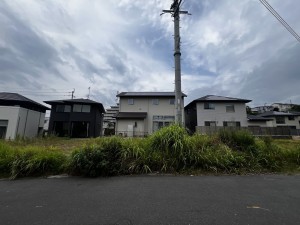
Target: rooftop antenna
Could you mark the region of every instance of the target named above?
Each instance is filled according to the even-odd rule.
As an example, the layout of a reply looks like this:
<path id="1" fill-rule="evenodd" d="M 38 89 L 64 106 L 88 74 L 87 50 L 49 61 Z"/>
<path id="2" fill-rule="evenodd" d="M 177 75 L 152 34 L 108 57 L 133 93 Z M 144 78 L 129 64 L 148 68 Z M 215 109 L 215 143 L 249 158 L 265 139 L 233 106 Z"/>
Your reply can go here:
<path id="1" fill-rule="evenodd" d="M 87 97 L 89 100 L 90 96 L 90 87 L 88 87 L 89 92 Z"/>
<path id="2" fill-rule="evenodd" d="M 72 97 L 70 98 L 74 99 L 74 96 L 75 88 L 73 88 L 72 95 Z"/>
<path id="3" fill-rule="evenodd" d="M 181 12 L 180 7 L 182 3 L 182 0 L 174 0 L 170 8 L 170 10 L 162 10 L 162 15 L 166 13 L 170 13 L 173 18 L 174 16 L 174 50 L 175 72 L 175 104 L 176 112 L 175 119 L 176 123 L 181 124 L 182 124 L 182 101 L 181 80 L 181 64 L 180 37 L 180 14 L 185 14 L 192 15 L 187 11 L 182 11 Z"/>

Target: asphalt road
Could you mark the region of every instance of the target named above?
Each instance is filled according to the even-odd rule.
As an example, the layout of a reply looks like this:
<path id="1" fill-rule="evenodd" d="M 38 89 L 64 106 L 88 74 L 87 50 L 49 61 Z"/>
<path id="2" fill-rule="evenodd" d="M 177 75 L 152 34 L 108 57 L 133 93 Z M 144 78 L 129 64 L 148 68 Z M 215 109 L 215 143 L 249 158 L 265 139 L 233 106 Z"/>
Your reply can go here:
<path id="1" fill-rule="evenodd" d="M 0 180 L 0 225 L 18 224 L 23 225 L 49 224 L 62 225 L 139 225 L 145 224 L 154 225 L 169 225 L 226 224 L 230 225 L 239 224 L 259 225 L 300 224 L 300 176 L 270 175 L 257 175 L 253 176 L 130 176 L 92 179 L 75 177 L 43 179 L 24 179 L 12 181 L 6 180 Z"/>

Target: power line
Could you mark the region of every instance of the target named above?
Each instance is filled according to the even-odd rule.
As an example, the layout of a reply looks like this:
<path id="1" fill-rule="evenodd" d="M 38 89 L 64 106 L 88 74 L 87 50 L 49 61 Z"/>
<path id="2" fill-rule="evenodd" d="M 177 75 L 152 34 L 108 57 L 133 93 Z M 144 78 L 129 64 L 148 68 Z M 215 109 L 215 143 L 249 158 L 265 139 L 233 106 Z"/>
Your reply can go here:
<path id="1" fill-rule="evenodd" d="M 288 31 L 296 38 L 296 40 L 300 42 L 300 37 L 290 26 L 276 11 L 266 0 L 260 0 L 260 1 L 271 13 Z"/>

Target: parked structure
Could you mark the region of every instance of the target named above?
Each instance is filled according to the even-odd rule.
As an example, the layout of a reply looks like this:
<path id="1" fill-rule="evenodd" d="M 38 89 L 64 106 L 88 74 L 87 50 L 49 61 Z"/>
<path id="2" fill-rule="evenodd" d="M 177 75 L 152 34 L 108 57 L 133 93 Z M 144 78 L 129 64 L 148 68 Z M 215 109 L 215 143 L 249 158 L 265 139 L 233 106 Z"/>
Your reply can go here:
<path id="1" fill-rule="evenodd" d="M 97 102 L 87 99 L 71 99 L 67 100 L 63 100 L 43 101 L 52 106 L 51 109 L 50 119 L 49 126 L 49 134 L 53 134 L 57 135 L 61 137 L 84 138 L 91 137 L 97 137 L 101 135 L 102 128 L 103 124 L 103 113 L 105 113 L 104 107 L 101 103 Z"/>
<path id="2" fill-rule="evenodd" d="M 0 92 L 0 139 L 9 139 L 14 140 L 17 136 L 22 137 L 27 137 L 31 138 L 43 133 L 43 129 L 44 123 L 45 113 L 49 108 L 19 94 L 15 93 Z"/>
<path id="3" fill-rule="evenodd" d="M 245 104 L 251 101 L 251 100 L 235 98 L 219 96 L 212 95 L 208 95 L 197 99 L 188 104 L 185 108 L 185 112 L 186 124 L 187 128 L 192 132 L 199 131 L 197 132 L 206 133 L 206 130 L 216 129 L 219 127 L 244 127 L 248 126 L 247 119 L 246 108 Z"/>
<path id="4" fill-rule="evenodd" d="M 120 98 L 119 103 L 119 112 L 116 116 L 116 134 L 126 136 L 144 136 L 150 134 L 155 131 L 163 127 L 175 122 L 175 116 L 176 112 L 175 107 L 175 92 L 122 92 L 116 96 Z M 184 104 L 184 98 L 186 95 L 182 93 L 182 101 Z M 184 110 L 182 107 L 182 112 Z"/>

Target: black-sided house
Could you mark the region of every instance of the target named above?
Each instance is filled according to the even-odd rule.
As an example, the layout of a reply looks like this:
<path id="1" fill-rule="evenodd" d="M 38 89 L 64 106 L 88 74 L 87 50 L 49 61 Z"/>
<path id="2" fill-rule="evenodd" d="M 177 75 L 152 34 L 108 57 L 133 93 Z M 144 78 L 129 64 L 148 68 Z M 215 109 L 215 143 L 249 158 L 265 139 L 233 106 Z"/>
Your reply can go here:
<path id="1" fill-rule="evenodd" d="M 67 100 L 63 100 L 43 101 L 51 106 L 51 111 L 49 125 L 49 133 L 62 137 L 82 138 L 95 137 L 101 136 L 102 127 L 103 121 L 103 115 L 105 112 L 103 105 L 101 103 L 87 99 L 71 99 Z"/>

